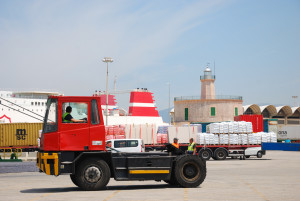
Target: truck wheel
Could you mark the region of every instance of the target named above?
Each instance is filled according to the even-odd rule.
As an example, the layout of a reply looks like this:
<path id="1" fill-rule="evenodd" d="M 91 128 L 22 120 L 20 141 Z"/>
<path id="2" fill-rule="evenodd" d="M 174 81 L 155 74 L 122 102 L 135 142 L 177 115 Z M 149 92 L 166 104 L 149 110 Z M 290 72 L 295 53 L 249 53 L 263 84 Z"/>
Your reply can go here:
<path id="1" fill-rule="evenodd" d="M 71 174 L 70 177 L 72 182 L 77 186 L 78 186 L 77 180 L 76 179 L 76 175 L 75 174 Z"/>
<path id="2" fill-rule="evenodd" d="M 90 158 L 85 160 L 80 163 L 76 172 L 75 176 L 77 185 L 84 190 L 90 190 L 90 191 L 103 189 L 106 186 L 110 179 L 111 173 L 110 174 L 110 169 L 106 162 L 102 160 L 98 160 L 94 158 Z"/>
<path id="3" fill-rule="evenodd" d="M 175 169 L 175 178 L 179 185 L 183 187 L 190 188 L 199 186 L 204 180 L 206 176 L 206 164 L 204 160 L 196 156 L 188 155 L 179 156 L 177 160 L 176 158 Z"/>
<path id="4" fill-rule="evenodd" d="M 220 148 L 216 150 L 214 154 L 217 161 L 218 160 L 225 160 L 227 156 L 227 154 L 225 150 L 221 148 L 220 150 Z"/>
<path id="5" fill-rule="evenodd" d="M 176 182 L 175 176 L 171 175 L 171 179 L 169 180 L 163 180 L 168 184 L 173 186 L 177 186 L 178 184 L 177 180 Z"/>
<path id="6" fill-rule="evenodd" d="M 251 157 L 248 155 L 244 157 L 249 158 Z"/>
<path id="7" fill-rule="evenodd" d="M 198 154 L 199 156 L 200 157 L 205 160 L 209 160 L 211 157 L 211 151 L 208 149 L 201 149 Z"/>
<path id="8" fill-rule="evenodd" d="M 259 151 L 257 153 L 257 158 L 262 158 L 262 153 L 263 152 Z"/>

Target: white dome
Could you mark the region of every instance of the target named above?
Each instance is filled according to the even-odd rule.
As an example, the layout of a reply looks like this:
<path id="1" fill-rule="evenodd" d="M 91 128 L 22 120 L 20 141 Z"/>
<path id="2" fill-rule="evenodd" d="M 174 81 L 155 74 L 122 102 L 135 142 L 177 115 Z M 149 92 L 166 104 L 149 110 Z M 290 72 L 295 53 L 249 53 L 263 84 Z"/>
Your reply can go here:
<path id="1" fill-rule="evenodd" d="M 207 66 L 204 72 L 211 72 L 211 69 Z"/>

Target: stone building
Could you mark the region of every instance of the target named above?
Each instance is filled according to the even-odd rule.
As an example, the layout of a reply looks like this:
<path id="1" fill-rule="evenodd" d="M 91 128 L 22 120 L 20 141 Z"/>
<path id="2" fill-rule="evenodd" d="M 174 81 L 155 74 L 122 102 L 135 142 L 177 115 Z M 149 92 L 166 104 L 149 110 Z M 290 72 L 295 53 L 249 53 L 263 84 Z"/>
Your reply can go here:
<path id="1" fill-rule="evenodd" d="M 233 121 L 235 116 L 243 114 L 243 107 L 242 105 L 243 101 L 241 96 L 221 96 L 215 95 L 215 81 L 216 77 L 212 73 L 211 69 L 207 66 L 205 70 L 203 76 L 200 76 L 201 86 L 201 97 L 194 96 L 182 97 L 174 97 L 174 115 L 173 119 L 175 124 L 183 123 L 210 122 L 229 121 Z"/>

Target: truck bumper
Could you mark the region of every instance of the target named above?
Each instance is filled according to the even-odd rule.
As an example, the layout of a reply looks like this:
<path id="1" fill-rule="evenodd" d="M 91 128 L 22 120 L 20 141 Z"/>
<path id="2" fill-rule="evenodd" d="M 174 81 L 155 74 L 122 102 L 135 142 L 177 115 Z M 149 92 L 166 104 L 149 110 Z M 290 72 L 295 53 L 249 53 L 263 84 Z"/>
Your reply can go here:
<path id="1" fill-rule="evenodd" d="M 58 176 L 59 174 L 59 153 L 53 153 L 41 152 L 37 152 L 37 166 L 41 172 L 43 172 L 47 174 L 48 175 L 53 175 Z"/>

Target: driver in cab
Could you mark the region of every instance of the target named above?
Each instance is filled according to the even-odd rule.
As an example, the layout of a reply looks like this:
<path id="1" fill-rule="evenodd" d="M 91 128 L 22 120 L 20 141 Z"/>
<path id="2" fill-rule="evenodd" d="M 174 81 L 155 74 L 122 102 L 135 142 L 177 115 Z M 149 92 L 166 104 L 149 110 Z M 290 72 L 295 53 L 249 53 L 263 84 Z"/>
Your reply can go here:
<path id="1" fill-rule="evenodd" d="M 84 123 L 87 121 L 85 120 L 78 120 L 73 118 L 71 114 L 72 110 L 72 107 L 70 106 L 69 105 L 66 109 L 66 111 L 63 115 L 62 117 L 63 121 L 63 123 Z"/>

